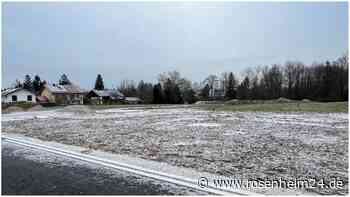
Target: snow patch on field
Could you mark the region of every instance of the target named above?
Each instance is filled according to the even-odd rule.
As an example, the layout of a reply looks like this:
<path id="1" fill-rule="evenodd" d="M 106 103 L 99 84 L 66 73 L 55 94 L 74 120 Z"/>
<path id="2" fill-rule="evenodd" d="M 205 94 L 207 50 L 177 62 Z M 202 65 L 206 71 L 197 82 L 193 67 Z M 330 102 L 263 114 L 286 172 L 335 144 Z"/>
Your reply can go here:
<path id="1" fill-rule="evenodd" d="M 80 114 L 73 114 L 55 111 L 47 112 L 31 112 L 7 114 L 3 114 L 2 131 L 6 133 L 17 133 L 49 141 L 57 141 L 63 143 L 120 154 L 125 154 L 141 158 L 165 162 L 171 165 L 192 168 L 201 171 L 224 175 L 239 177 L 250 177 L 256 179 L 262 179 L 268 177 L 297 178 L 309 177 L 330 180 L 333 176 L 344 180 L 348 180 L 348 113 L 305 113 L 301 112 L 285 113 L 261 112 L 214 112 L 181 107 L 168 106 L 156 108 L 131 108 L 100 110 L 95 112 Z M 343 189 L 332 191 L 316 188 L 312 191 L 322 194 L 341 194 L 348 193 L 347 186 Z M 43 118 L 33 118 L 39 115 Z"/>
<path id="2" fill-rule="evenodd" d="M 189 126 L 200 127 L 217 127 L 221 126 L 221 124 L 215 123 L 192 123 L 194 124 L 190 124 Z"/>
<path id="3" fill-rule="evenodd" d="M 3 114 L 2 117 L 2 122 L 13 121 L 24 120 L 37 119 L 64 118 L 72 118 L 73 116 L 73 114 L 71 113 L 67 113 L 57 112 L 57 110 L 53 110 L 49 111 L 37 111 L 19 112 L 7 114 Z"/>

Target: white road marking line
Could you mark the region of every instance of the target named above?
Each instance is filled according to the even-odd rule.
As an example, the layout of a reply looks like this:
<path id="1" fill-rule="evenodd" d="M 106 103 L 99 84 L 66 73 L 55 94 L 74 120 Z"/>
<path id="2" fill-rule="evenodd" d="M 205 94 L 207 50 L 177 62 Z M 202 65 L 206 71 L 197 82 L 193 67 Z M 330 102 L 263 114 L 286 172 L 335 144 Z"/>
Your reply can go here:
<path id="1" fill-rule="evenodd" d="M 209 185 L 203 188 L 199 186 L 197 180 L 190 179 L 174 175 L 171 175 L 156 171 L 118 162 L 84 154 L 76 152 L 61 149 L 31 142 L 3 136 L 2 139 L 8 142 L 32 148 L 37 149 L 64 156 L 76 159 L 87 162 L 93 163 L 112 168 L 136 174 L 143 176 L 152 178 L 163 181 L 180 185 L 202 191 L 218 195 L 256 195 L 258 194 L 247 191 L 236 190 L 227 188 L 216 188 L 215 186 Z"/>

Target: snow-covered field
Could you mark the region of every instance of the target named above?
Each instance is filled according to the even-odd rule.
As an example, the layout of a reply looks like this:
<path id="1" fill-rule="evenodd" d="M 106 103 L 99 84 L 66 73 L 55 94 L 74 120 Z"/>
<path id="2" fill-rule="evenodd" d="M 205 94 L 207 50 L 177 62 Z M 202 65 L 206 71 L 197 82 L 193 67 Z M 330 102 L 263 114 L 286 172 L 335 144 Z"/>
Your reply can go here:
<path id="1" fill-rule="evenodd" d="M 339 189 L 327 189 L 318 187 L 308 190 L 325 194 L 343 194 L 348 192 L 348 114 L 344 113 L 277 113 L 255 112 L 213 112 L 190 108 L 157 108 L 153 109 L 139 108 L 118 108 L 94 111 L 73 106 L 71 111 L 67 108 L 48 111 L 25 112 L 6 114 L 2 114 L 2 131 L 8 133 L 15 133 L 50 141 L 56 141 L 67 144 L 75 145 L 143 158 L 151 160 L 162 161 L 177 166 L 192 168 L 201 171 L 238 178 L 267 179 L 277 178 L 292 179 L 323 179 L 326 183 L 334 177 L 343 180 L 346 186 Z"/>

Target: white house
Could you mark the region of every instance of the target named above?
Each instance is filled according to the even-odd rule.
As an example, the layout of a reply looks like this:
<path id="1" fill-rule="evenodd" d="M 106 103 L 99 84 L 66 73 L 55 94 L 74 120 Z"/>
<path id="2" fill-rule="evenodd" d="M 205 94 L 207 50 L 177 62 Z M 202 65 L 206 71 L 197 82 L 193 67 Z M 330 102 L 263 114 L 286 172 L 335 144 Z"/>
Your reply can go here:
<path id="1" fill-rule="evenodd" d="M 10 89 L 3 91 L 2 91 L 1 95 L 2 103 L 6 103 L 23 102 L 27 102 L 36 103 L 36 95 L 33 93 L 25 89 L 21 88 L 13 88 L 15 89 Z"/>
<path id="2" fill-rule="evenodd" d="M 223 81 L 216 79 L 213 84 L 213 86 L 214 87 L 210 88 L 209 93 L 209 97 L 213 99 L 220 99 L 224 98 L 225 94 L 225 87 Z"/>

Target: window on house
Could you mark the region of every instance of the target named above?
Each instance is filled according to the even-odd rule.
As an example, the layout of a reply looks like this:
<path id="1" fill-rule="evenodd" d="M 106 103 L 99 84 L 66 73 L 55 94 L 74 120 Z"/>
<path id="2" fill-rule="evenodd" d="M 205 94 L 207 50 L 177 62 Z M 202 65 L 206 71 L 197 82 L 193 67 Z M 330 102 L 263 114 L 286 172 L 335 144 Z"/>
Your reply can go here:
<path id="1" fill-rule="evenodd" d="M 32 95 L 28 95 L 27 97 L 27 101 L 32 101 Z"/>
<path id="2" fill-rule="evenodd" d="M 12 102 L 17 102 L 17 95 L 12 95 Z"/>

